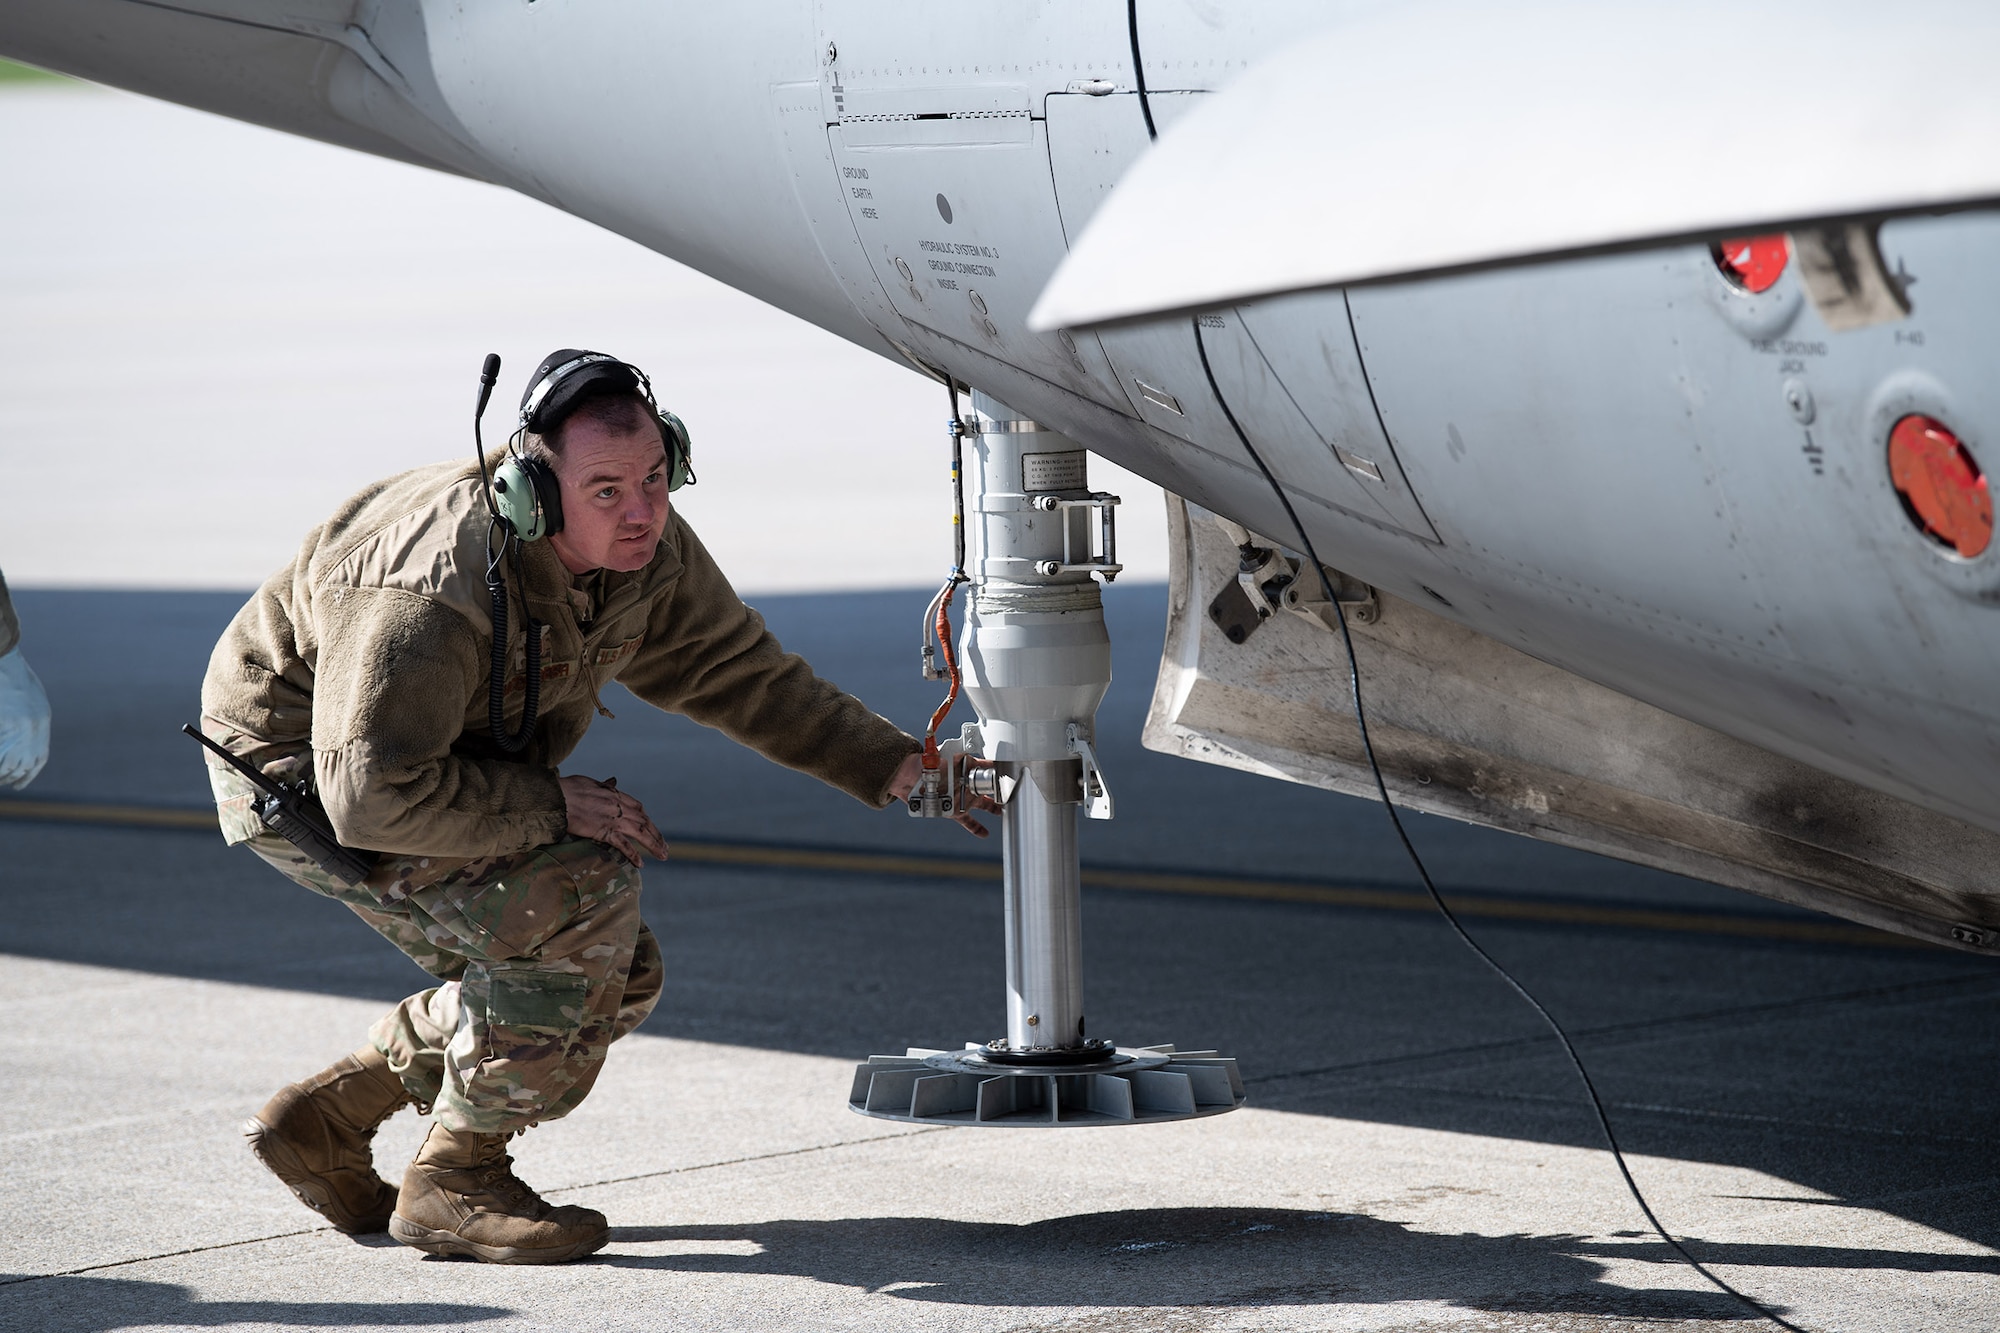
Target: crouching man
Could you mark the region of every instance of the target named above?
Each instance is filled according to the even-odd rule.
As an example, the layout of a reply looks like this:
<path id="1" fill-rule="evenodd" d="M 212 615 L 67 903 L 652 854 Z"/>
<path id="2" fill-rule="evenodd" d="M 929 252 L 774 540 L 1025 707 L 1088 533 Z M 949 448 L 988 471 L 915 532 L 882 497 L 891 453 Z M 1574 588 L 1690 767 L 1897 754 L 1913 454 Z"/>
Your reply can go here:
<path id="1" fill-rule="evenodd" d="M 341 901 L 439 981 L 384 1014 L 357 1052 L 277 1094 L 245 1128 L 257 1156 L 307 1205 L 348 1234 L 383 1231 L 422 1250 L 499 1262 L 559 1262 L 592 1253 L 607 1241 L 606 1218 L 591 1208 L 550 1206 L 512 1173 L 508 1137 L 571 1112 L 589 1093 L 611 1044 L 644 1021 L 663 989 L 662 952 L 640 917 L 640 861 L 668 850 L 640 803 L 607 781 L 557 771 L 601 708 L 597 694 L 614 679 L 657 708 L 682 713 L 879 808 L 908 795 L 921 773 L 917 742 L 786 652 L 737 596 L 667 496 L 687 471 L 685 435 L 658 412 L 643 374 L 610 358 L 565 349 L 542 363 L 523 398 L 522 454 L 545 467 L 544 538 L 520 543 L 505 565 L 508 601 L 499 718 L 490 711 L 495 622 L 487 569 L 505 534 L 492 523 L 481 469 L 469 461 L 412 471 L 369 487 L 346 502 L 236 616 L 214 652 L 202 690 L 203 730 L 273 778 L 309 781 L 343 845 L 382 853 L 362 884 L 337 880 L 258 822 L 246 780 L 210 759 L 224 832 L 306 888 Z M 369 1143 L 382 1121 L 413 1102 L 434 1120 L 398 1191 L 376 1174 Z M 536 681 L 527 680 L 529 620 L 540 625 Z"/>

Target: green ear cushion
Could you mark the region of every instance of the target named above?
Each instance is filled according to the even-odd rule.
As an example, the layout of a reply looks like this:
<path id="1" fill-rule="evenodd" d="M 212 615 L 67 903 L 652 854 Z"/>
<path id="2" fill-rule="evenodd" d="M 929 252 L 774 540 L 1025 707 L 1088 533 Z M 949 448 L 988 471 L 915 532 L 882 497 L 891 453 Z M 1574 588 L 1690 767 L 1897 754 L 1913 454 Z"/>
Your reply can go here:
<path id="1" fill-rule="evenodd" d="M 691 440 L 687 427 L 675 413 L 661 410 L 659 417 L 669 457 L 668 489 L 671 493 L 696 480 L 691 461 Z"/>
<path id="2" fill-rule="evenodd" d="M 547 535 L 552 529 L 549 516 L 529 470 L 532 465 L 516 457 L 509 457 L 496 468 L 492 483 L 494 503 L 499 515 L 523 542 L 533 542 Z"/>

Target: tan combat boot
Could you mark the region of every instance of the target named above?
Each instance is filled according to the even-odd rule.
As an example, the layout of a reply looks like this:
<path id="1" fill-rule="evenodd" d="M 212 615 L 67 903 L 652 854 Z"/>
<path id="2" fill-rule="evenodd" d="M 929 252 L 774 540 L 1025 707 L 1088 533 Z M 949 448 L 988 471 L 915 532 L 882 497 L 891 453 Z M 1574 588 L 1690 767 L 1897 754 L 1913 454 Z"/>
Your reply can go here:
<path id="1" fill-rule="evenodd" d="M 552 1207 L 515 1176 L 505 1148 L 508 1135 L 457 1132 L 435 1122 L 408 1170 L 388 1230 L 398 1242 L 435 1254 L 469 1256 L 493 1263 L 558 1263 L 593 1253 L 605 1244 L 609 1235 L 603 1214 L 577 1206 Z"/>
<path id="2" fill-rule="evenodd" d="M 255 1155 L 303 1202 L 346 1234 L 364 1234 L 385 1231 L 397 1194 L 375 1171 L 370 1144 L 377 1127 L 411 1099 L 383 1056 L 370 1045 L 319 1073 L 282 1089 L 243 1128 Z"/>

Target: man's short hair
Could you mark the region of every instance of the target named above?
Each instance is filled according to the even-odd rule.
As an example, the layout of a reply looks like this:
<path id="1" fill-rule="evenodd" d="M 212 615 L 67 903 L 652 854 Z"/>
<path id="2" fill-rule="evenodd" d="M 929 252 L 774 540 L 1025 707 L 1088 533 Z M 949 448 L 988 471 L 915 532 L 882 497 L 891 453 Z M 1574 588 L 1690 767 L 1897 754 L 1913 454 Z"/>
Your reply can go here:
<path id="1" fill-rule="evenodd" d="M 630 435 L 639 432 L 652 417 L 646 401 L 636 393 L 615 391 L 587 396 L 574 406 L 547 435 L 529 434 L 523 444 L 530 455 L 551 463 L 562 455 L 564 437 L 569 424 L 579 420 L 588 420 L 615 434 Z"/>

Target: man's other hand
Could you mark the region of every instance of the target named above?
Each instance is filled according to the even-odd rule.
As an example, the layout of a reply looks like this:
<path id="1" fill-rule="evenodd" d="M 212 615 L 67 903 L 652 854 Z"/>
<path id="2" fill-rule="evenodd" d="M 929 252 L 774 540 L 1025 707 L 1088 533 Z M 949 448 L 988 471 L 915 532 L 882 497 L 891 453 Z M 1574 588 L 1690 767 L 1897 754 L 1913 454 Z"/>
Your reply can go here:
<path id="1" fill-rule="evenodd" d="M 989 835 L 986 827 L 970 816 L 973 809 L 998 814 L 1001 807 L 988 798 L 971 793 L 961 784 L 958 788 L 960 809 L 952 816 L 958 824 L 969 832 L 982 838 Z M 890 795 L 899 802 L 906 802 L 919 783 L 923 771 L 921 754 L 913 753 L 907 756 L 892 779 L 888 789 Z M 967 764 L 982 764 L 986 761 L 966 760 Z"/>
<path id="2" fill-rule="evenodd" d="M 663 861 L 670 855 L 667 841 L 636 798 L 617 790 L 615 777 L 602 782 L 585 776 L 564 776 L 559 779 L 566 805 L 569 834 L 575 837 L 591 839 L 610 846 L 636 867 L 647 853 Z"/>

